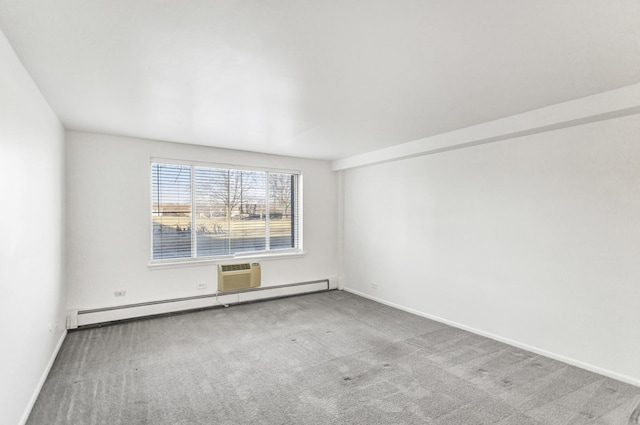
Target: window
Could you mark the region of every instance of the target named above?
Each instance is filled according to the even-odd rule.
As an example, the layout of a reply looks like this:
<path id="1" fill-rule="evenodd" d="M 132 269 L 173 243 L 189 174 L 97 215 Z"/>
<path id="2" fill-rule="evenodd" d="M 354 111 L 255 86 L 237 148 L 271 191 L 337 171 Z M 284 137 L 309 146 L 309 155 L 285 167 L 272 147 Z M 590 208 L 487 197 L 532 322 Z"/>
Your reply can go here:
<path id="1" fill-rule="evenodd" d="M 299 196 L 300 174 L 292 172 L 235 169 L 209 166 L 151 162 L 152 199 L 152 260 L 162 260 L 234 256 L 243 253 L 258 253 L 262 254 L 296 252 L 300 250 Z"/>

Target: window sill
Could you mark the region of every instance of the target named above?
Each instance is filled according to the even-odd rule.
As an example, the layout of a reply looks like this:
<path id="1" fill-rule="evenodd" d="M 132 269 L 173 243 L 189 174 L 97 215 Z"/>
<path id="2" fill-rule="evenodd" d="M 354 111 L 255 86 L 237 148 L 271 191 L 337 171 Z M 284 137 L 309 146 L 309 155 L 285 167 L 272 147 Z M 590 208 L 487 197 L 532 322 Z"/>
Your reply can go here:
<path id="1" fill-rule="evenodd" d="M 231 256 L 208 258 L 183 259 L 169 260 L 162 260 L 152 261 L 148 263 L 149 270 L 157 270 L 174 268 L 191 267 L 206 266 L 215 264 L 241 262 L 250 262 L 265 261 L 287 259 L 303 258 L 306 254 L 302 251 L 294 251 L 296 252 L 276 253 L 260 253 L 254 254 L 248 253 Z"/>

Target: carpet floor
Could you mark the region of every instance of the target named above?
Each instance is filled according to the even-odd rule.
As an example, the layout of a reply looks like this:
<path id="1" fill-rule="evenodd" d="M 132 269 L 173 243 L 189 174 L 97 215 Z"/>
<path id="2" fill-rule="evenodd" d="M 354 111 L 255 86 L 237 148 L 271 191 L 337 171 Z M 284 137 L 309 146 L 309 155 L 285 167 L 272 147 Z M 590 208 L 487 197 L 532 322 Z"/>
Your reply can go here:
<path id="1" fill-rule="evenodd" d="M 374 424 L 626 425 L 639 423 L 640 389 L 581 369 L 383 305 L 346 292 L 334 291 L 147 319 L 69 332 L 30 416 L 28 425 L 99 425 L 320 424 Z"/>

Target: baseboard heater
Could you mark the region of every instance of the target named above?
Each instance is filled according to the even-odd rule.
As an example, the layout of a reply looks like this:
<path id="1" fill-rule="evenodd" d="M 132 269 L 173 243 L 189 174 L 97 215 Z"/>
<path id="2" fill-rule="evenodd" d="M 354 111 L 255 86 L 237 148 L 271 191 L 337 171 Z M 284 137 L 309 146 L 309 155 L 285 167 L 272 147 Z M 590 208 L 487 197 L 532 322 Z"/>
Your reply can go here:
<path id="1" fill-rule="evenodd" d="M 329 279 L 274 286 L 259 287 L 237 290 L 228 290 L 224 292 L 219 292 L 216 300 L 216 294 L 211 294 L 156 301 L 95 309 L 69 311 L 67 317 L 67 330 L 81 327 L 108 323 L 117 321 L 184 311 L 218 307 L 222 305 L 231 305 L 245 303 L 259 300 L 277 298 L 337 289 L 337 285 Z"/>

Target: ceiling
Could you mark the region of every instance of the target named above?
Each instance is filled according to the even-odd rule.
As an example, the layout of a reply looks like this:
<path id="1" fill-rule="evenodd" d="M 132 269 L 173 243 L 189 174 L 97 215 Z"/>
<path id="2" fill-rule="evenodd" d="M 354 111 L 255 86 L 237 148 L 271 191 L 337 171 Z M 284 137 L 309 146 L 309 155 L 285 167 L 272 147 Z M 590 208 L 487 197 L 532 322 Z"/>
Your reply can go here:
<path id="1" fill-rule="evenodd" d="M 122 135 L 327 160 L 343 158 L 640 82 L 640 2 L 634 0 L 249 0 L 0 0 L 0 26 L 43 94 L 67 129 Z"/>

